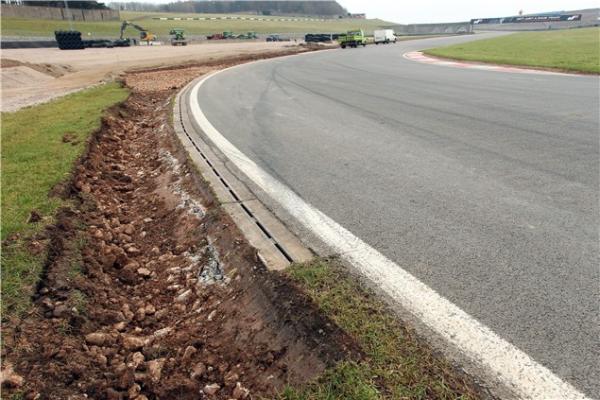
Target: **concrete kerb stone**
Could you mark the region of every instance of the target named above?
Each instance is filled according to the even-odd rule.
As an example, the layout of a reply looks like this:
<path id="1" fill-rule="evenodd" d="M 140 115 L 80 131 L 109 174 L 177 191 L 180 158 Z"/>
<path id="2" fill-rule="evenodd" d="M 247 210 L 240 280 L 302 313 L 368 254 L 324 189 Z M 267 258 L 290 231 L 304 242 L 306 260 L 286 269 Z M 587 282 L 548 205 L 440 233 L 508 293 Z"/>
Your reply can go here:
<path id="1" fill-rule="evenodd" d="M 192 161 L 198 168 L 211 187 L 224 209 L 231 217 L 252 246 L 257 249 L 259 257 L 268 269 L 275 270 L 283 270 L 293 262 L 304 262 L 313 258 L 313 254 L 289 229 L 266 208 L 246 186 L 232 173 L 224 156 L 217 153 L 205 140 L 200 129 L 189 116 L 185 100 L 189 95 L 190 89 L 199 80 L 194 80 L 181 90 L 176 97 L 174 107 L 174 126 L 177 137 Z"/>

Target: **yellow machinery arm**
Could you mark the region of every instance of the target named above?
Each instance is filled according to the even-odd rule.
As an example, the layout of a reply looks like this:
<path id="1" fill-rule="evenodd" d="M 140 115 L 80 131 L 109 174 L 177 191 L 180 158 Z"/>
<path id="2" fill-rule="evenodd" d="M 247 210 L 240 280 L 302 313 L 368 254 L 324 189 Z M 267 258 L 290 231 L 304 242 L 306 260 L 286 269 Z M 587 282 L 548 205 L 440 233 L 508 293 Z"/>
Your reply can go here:
<path id="1" fill-rule="evenodd" d="M 138 25 L 128 21 L 123 21 L 120 31 L 120 39 L 122 40 L 125 29 L 129 26 L 130 26 L 139 31 L 140 33 L 140 40 L 141 40 L 149 42 L 156 40 L 156 36 L 142 27 Z"/>

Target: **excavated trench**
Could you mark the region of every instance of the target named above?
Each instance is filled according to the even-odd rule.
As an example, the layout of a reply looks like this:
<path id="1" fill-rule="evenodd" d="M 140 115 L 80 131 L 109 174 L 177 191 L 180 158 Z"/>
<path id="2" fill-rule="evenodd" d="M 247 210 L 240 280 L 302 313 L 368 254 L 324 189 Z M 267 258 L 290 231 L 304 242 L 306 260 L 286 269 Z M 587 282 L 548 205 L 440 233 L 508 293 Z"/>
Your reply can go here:
<path id="1" fill-rule="evenodd" d="M 170 122 L 172 96 L 188 81 L 211 70 L 253 58 L 237 57 L 222 65 L 205 65 L 130 73 L 124 78 L 132 93 L 126 102 L 111 109 L 103 119 L 101 129 L 92 136 L 87 151 L 75 167 L 72 180 L 62 194 L 73 200 L 74 207 L 59 211 L 56 224 L 48 230 L 50 250 L 43 278 L 36 293 L 32 312 L 18 322 L 8 321 L 3 328 L 3 363 L 11 378 L 5 381 L 4 395 L 20 394 L 26 399 L 237 399 L 271 397 L 287 384 L 306 382 L 340 359 L 361 357 L 354 342 L 327 318 L 283 275 L 267 271 L 242 235 L 214 199 L 212 193 L 180 148 Z"/>

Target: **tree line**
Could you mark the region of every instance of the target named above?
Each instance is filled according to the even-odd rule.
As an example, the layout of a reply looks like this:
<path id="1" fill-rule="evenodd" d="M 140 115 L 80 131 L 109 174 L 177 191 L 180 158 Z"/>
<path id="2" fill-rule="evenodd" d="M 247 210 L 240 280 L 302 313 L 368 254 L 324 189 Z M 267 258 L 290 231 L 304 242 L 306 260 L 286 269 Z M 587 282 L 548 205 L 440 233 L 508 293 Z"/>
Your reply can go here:
<path id="1" fill-rule="evenodd" d="M 188 13 L 212 13 L 217 14 L 240 13 L 250 13 L 262 15 L 294 14 L 297 15 L 318 15 L 325 16 L 346 15 L 347 11 L 335 0 L 310 0 L 306 1 L 296 0 L 255 1 L 251 0 L 243 0 L 241 1 L 187 1 L 173 2 L 165 4 L 157 4 L 138 2 L 112 2 L 108 5 L 112 8 L 124 11 L 154 11 Z"/>

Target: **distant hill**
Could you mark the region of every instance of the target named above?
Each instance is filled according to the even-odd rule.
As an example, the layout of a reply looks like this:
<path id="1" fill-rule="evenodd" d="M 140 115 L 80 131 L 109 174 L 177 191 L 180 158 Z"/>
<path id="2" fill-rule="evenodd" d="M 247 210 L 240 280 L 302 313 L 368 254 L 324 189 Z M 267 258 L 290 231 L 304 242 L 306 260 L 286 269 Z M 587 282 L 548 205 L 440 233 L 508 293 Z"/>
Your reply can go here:
<path id="1" fill-rule="evenodd" d="M 234 14 L 247 13 L 261 15 L 299 15 L 322 16 L 334 17 L 347 15 L 347 10 L 334 0 L 310 0 L 306 1 L 296 0 L 275 0 L 267 1 L 241 0 L 233 1 L 227 0 L 209 1 L 205 0 L 203 1 L 182 1 L 159 5 L 134 2 L 113 2 L 109 4 L 111 8 L 123 10 L 140 11 L 154 11 L 186 13 Z"/>

